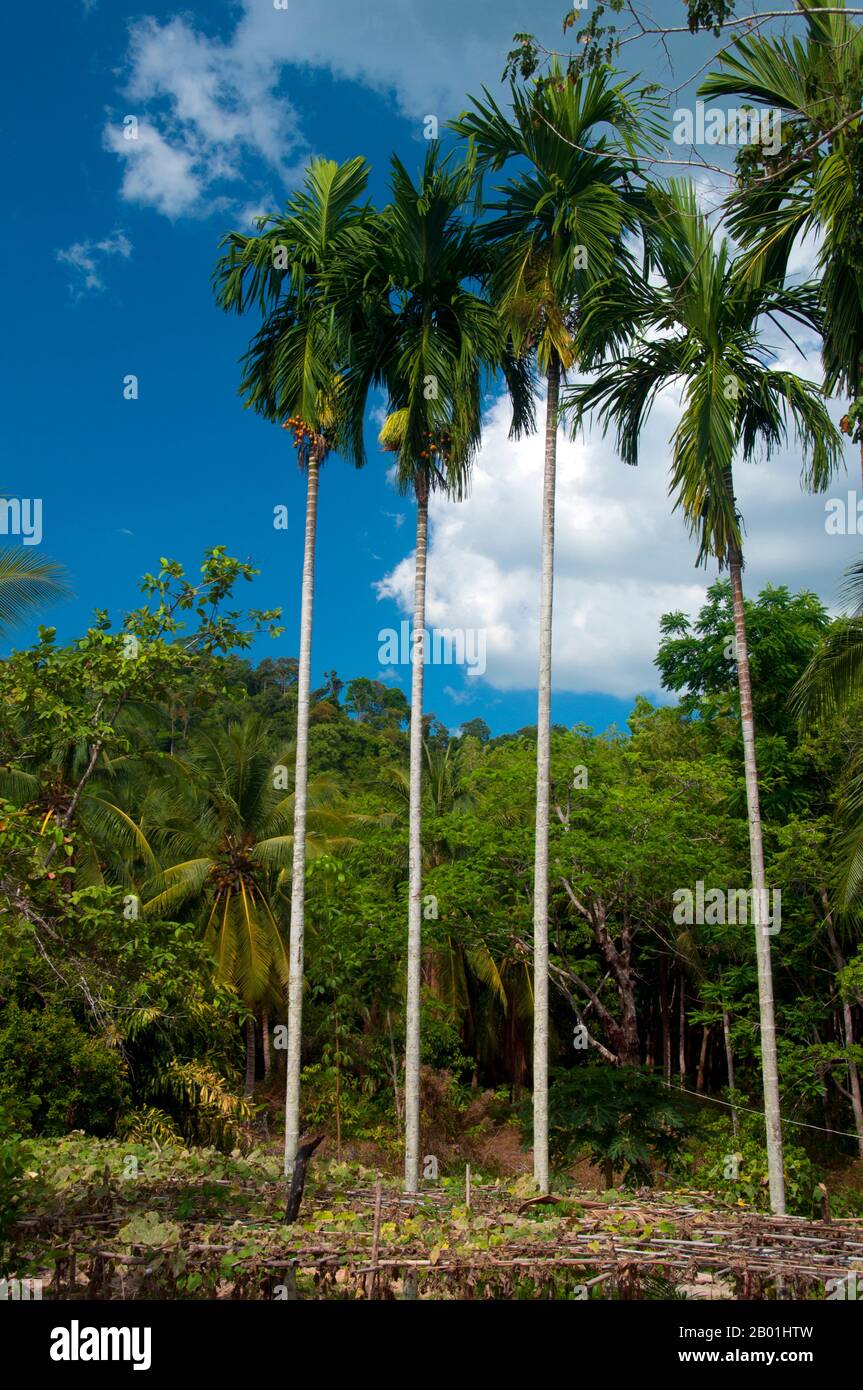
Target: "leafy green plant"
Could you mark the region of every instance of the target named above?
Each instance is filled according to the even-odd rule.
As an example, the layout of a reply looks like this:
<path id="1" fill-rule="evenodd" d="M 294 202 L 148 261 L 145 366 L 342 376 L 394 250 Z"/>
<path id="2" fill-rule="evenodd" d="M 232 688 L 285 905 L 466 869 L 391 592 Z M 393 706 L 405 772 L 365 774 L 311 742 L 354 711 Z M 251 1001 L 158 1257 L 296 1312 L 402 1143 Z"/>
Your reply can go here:
<path id="1" fill-rule="evenodd" d="M 559 1165 L 571 1164 L 587 1152 L 593 1162 L 603 1167 L 607 1187 L 614 1186 L 614 1175 L 621 1172 L 625 1185 L 652 1185 L 651 1162 L 669 1163 L 680 1148 L 685 1132 L 684 1116 L 661 1081 L 633 1067 L 616 1068 L 592 1064 L 570 1069 L 555 1069 L 549 1094 L 549 1134 L 552 1159 Z"/>
<path id="2" fill-rule="evenodd" d="M 723 1116 L 708 1127 L 708 1143 L 696 1150 L 695 1161 L 698 1185 L 724 1197 L 727 1201 L 769 1211 L 768 1167 L 763 1125 L 760 1116 L 739 1112 L 739 1137 L 734 1138 L 730 1121 Z M 783 1147 L 783 1162 L 788 1211 L 812 1218 L 820 1215 L 821 1188 L 818 1169 L 800 1147 L 786 1142 Z"/>
<path id="3" fill-rule="evenodd" d="M 57 1136 L 77 1127 L 98 1134 L 109 1134 L 127 1102 L 128 1093 L 122 1057 L 101 1039 L 87 1035 L 69 1014 L 51 1010 L 23 1010 L 13 1002 L 6 1006 L 0 1034 L 0 1098 L 26 1097 L 28 1111 L 26 1131 Z"/>
<path id="4" fill-rule="evenodd" d="M 23 1196 L 22 1179 L 29 1150 L 17 1130 L 21 1118 L 22 1106 L 10 1106 L 0 1096 L 0 1278 L 9 1272 L 9 1251 L 7 1241 L 11 1226 L 20 1213 Z"/>

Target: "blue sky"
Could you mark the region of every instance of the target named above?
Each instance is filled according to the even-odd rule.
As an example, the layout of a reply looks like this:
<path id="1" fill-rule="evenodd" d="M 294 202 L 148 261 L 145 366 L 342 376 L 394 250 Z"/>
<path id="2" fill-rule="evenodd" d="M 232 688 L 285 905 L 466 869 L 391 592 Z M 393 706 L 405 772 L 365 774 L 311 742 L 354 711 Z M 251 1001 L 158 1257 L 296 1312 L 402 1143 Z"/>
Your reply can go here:
<path id="1" fill-rule="evenodd" d="M 165 554 L 195 568 L 207 545 L 222 544 L 262 570 L 248 598 L 258 607 L 283 605 L 286 634 L 258 646 L 258 656 L 296 653 L 305 487 L 284 433 L 244 410 L 236 393 L 239 357 L 255 324 L 217 311 L 208 282 L 220 236 L 279 204 L 314 152 L 341 160 L 360 152 L 372 163 L 371 196 L 382 201 L 391 149 L 414 169 L 424 156 L 423 115 L 454 116 L 466 91 L 497 83 L 512 32 L 527 27 L 558 43 L 562 0 L 437 0 L 290 0 L 286 11 L 262 0 L 187 6 L 68 0 L 44 6 L 16 6 L 6 17 L 4 186 L 13 193 L 0 229 L 6 267 L 1 484 L 12 494 L 43 499 L 43 551 L 68 567 L 75 597 L 47 613 L 63 641 L 81 632 L 96 605 L 117 616 L 136 601 L 136 580 Z M 664 474 L 674 401 L 654 424 L 656 462 L 635 481 L 599 439 L 562 449 L 554 720 L 603 726 L 624 720 L 637 690 L 656 693 L 651 663 L 660 611 L 696 608 L 709 577 L 695 572 L 684 528 L 668 516 Z M 489 429 L 470 503 L 433 508 L 429 622 L 489 630 L 488 670 L 482 679 L 448 667 L 428 668 L 426 705 L 451 727 L 479 715 L 498 733 L 534 721 L 541 438 L 507 447 L 502 409 L 490 401 Z M 392 490 L 371 422 L 369 466 L 359 475 L 337 458 L 327 462 L 321 492 L 314 653 L 314 677 L 335 666 L 342 678 L 379 674 L 378 633 L 406 616 L 414 510 Z M 798 497 L 794 464 L 780 475 L 771 474 L 742 492 L 752 535 L 750 588 L 769 580 L 813 586 L 826 598 L 857 543 L 823 534 L 823 500 Z M 696 69 L 703 47 L 687 39 L 677 77 Z M 139 141 L 123 140 L 123 120 L 132 114 L 139 123 Z M 289 506 L 288 532 L 273 529 L 273 508 Z M 138 377 L 138 400 L 124 400 L 124 378 Z M 662 77 L 655 55 L 642 49 L 644 71 Z M 408 688 L 405 668 L 392 676 Z"/>

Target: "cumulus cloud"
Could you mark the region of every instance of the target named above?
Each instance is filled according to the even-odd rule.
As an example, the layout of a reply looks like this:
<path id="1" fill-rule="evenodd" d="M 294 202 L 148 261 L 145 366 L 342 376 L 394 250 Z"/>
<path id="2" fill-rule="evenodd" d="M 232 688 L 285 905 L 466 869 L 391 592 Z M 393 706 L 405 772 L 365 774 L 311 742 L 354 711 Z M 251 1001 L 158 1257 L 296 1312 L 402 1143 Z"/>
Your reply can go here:
<path id="1" fill-rule="evenodd" d="M 466 93 L 498 82 L 513 32 L 525 24 L 521 0 L 436 0 L 435 4 L 404 5 L 404 0 L 375 0 L 375 5 L 358 5 L 355 0 L 291 0 L 284 10 L 258 0 L 243 0 L 237 25 L 225 40 L 206 34 L 191 17 L 175 17 L 162 24 L 150 16 L 131 24 L 124 98 L 139 121 L 139 139 L 129 139 L 121 114 L 113 117 L 105 131 L 105 146 L 124 161 L 121 196 L 172 217 L 212 212 L 212 188 L 246 182 L 250 155 L 258 158 L 287 185 L 296 180 L 311 151 L 293 104 L 282 88 L 290 69 L 314 67 L 362 84 L 392 99 L 399 113 L 418 120 L 435 113 L 442 123 L 463 108 Z M 530 26 L 552 40 L 560 35 L 560 0 L 535 0 Z"/>
<path id="2" fill-rule="evenodd" d="M 150 16 L 131 25 L 127 79 L 123 92 L 130 110 L 108 124 L 104 133 L 105 146 L 124 161 L 121 195 L 129 201 L 149 205 L 169 217 L 210 213 L 227 202 L 225 193 L 215 200 L 209 194 L 213 186 L 244 182 L 244 158 L 251 151 L 287 180 L 296 175 L 296 157 L 305 147 L 292 105 L 274 92 L 281 78 L 281 61 L 264 46 L 239 52 L 234 39 L 224 42 L 197 31 L 192 21 L 177 16 L 163 25 Z"/>
<path id="3" fill-rule="evenodd" d="M 670 389 L 659 397 L 642 439 L 641 465 L 630 469 L 615 458 L 612 442 L 595 430 L 577 443 L 560 436 L 556 523 L 554 688 L 572 693 L 603 692 L 627 699 L 640 692 L 659 699 L 655 659 L 661 614 L 674 610 L 696 614 L 717 568 L 695 569 L 696 546 L 668 498 L 669 440 L 679 416 L 679 397 Z M 428 575 L 428 627 L 484 629 L 486 636 L 486 684 L 501 690 L 530 689 L 536 683 L 542 474 L 542 435 L 517 442 L 508 440 L 509 413 L 505 400 L 498 400 L 490 410 L 470 497 L 460 505 L 435 495 L 430 503 L 431 535 Z M 746 526 L 746 590 L 753 594 L 767 583 L 814 589 L 828 603 L 833 600 L 839 574 L 858 552 L 858 539 L 825 534 L 825 498 L 803 495 L 798 486 L 799 462 L 792 447 L 767 462 L 736 468 L 737 491 Z M 408 554 L 377 583 L 378 596 L 410 615 L 413 590 L 413 555 Z M 843 477 L 830 492 L 843 497 L 848 484 Z"/>
<path id="4" fill-rule="evenodd" d="M 123 259 L 128 259 L 134 249 L 127 236 L 121 231 L 117 230 L 99 241 L 91 240 L 75 243 L 66 249 L 58 249 L 55 254 L 58 262 L 71 268 L 73 272 L 73 278 L 69 283 L 70 294 L 76 301 L 88 293 L 99 292 L 105 288 L 102 272 L 102 263 L 106 257 L 119 256 Z"/>
<path id="5" fill-rule="evenodd" d="M 207 175 L 191 151 L 170 142 L 151 126 L 143 122 L 137 127 L 135 139 L 128 138 L 124 126 L 109 126 L 105 132 L 105 146 L 125 162 L 120 195 L 127 201 L 153 207 L 171 219 L 199 209 Z"/>

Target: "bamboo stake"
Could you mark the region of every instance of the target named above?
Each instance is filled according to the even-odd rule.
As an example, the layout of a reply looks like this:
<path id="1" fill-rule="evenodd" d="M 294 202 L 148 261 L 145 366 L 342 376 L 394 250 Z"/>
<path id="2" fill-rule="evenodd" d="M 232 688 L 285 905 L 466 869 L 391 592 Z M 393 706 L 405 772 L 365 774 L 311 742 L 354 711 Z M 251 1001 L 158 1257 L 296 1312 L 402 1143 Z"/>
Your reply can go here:
<path id="1" fill-rule="evenodd" d="M 372 1246 L 372 1264 L 367 1283 L 367 1297 L 371 1300 L 374 1296 L 377 1276 L 381 1218 L 381 1197 L 382 1185 L 379 1177 L 376 1187 L 374 1222 Z"/>

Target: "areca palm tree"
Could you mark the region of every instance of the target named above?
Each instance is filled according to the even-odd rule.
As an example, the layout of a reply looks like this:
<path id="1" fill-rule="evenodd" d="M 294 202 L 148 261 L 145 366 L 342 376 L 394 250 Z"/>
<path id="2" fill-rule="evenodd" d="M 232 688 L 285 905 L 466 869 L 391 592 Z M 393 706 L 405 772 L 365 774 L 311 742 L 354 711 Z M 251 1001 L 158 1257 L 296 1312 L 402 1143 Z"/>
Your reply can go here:
<path id="1" fill-rule="evenodd" d="M 260 219 L 257 237 L 231 232 L 222 244 L 229 247 L 217 265 L 213 281 L 218 304 L 239 313 L 256 304 L 265 319 L 243 360 L 244 370 L 240 388 L 248 407 L 292 430 L 299 462 L 306 475 L 306 512 L 300 627 L 290 941 L 289 1010 L 286 1087 L 285 1172 L 292 1171 L 299 1135 L 304 943 L 305 843 L 315 550 L 319 469 L 334 445 L 360 463 L 355 436 L 340 433 L 340 375 L 342 347 L 324 287 L 334 259 L 348 246 L 368 214 L 358 201 L 367 186 L 368 164 L 359 157 L 340 165 L 324 159 L 311 160 L 303 187 L 290 198 L 282 215 Z"/>
<path id="2" fill-rule="evenodd" d="M 803 483 L 812 490 L 824 490 L 842 458 L 841 438 L 828 414 L 823 389 L 770 363 L 770 353 L 757 336 L 762 316 L 776 314 L 818 330 L 817 286 L 789 288 L 746 277 L 732 261 L 725 240 L 716 246 L 711 230 L 699 212 L 692 184 L 673 182 L 653 195 L 657 214 L 656 266 L 664 283 L 615 279 L 597 286 L 585 308 L 582 332 L 587 364 L 599 370 L 594 382 L 573 389 L 566 403 L 578 424 L 595 408 L 605 428 L 615 427 L 619 454 L 629 465 L 638 463 L 640 433 L 658 392 L 674 384 L 683 385 L 683 414 L 672 438 L 670 491 L 699 542 L 697 563 L 713 558 L 728 568 L 732 592 L 748 819 L 759 994 L 764 1100 L 771 1206 L 779 1214 L 785 1206 L 770 939 L 764 924 L 766 889 L 752 700 L 742 579 L 743 559 L 741 524 L 734 493 L 733 466 L 736 455 L 751 461 L 761 449 L 768 459 L 792 428 L 803 455 Z"/>
<path id="3" fill-rule="evenodd" d="M 480 444 L 483 377 L 501 366 L 508 371 L 517 402 L 515 430 L 530 421 L 524 374 L 508 353 L 497 313 L 472 284 L 483 279 L 489 259 L 475 228 L 460 215 L 470 187 L 465 173 L 444 164 L 432 143 L 416 185 L 397 156 L 392 158 L 391 201 L 371 226 L 365 228 L 340 259 L 332 287 L 339 321 L 345 323 L 351 344 L 341 389 L 360 454 L 366 401 L 373 386 L 385 390 L 388 413 L 381 437 L 382 447 L 394 454 L 398 489 L 415 494 L 417 512 L 412 645 L 408 859 L 408 938 L 405 1088 L 405 1188 L 416 1192 L 419 1178 L 419 1095 L 421 971 L 423 694 L 429 497 L 436 489 L 458 499 L 467 491 L 471 463 Z"/>
<path id="4" fill-rule="evenodd" d="M 254 715 L 241 722 L 193 737 L 187 756 L 163 755 L 158 764 L 162 771 L 161 796 L 151 797 L 145 820 L 139 827 L 138 849 L 144 845 L 145 911 L 156 918 L 190 909 L 201 922 L 205 941 L 214 957 L 216 982 L 232 986 L 252 1011 L 247 1026 L 247 1095 L 254 1084 L 255 1012 L 277 1004 L 290 974 L 281 923 L 285 891 L 290 887 L 295 845 L 295 794 L 277 788 L 274 771 L 288 755 L 287 749 L 275 756 L 271 733 L 262 717 Z M 325 853 L 349 842 L 338 793 L 330 783 L 311 784 L 311 805 L 305 826 L 304 853 Z"/>
<path id="5" fill-rule="evenodd" d="M 55 562 L 37 556 L 31 550 L 0 546 L 0 635 L 17 626 L 53 599 L 67 596 L 69 592 L 63 568 Z"/>
<path id="6" fill-rule="evenodd" d="M 534 882 L 534 1175 L 542 1193 L 548 1192 L 548 851 L 550 792 L 550 723 L 556 465 L 559 387 L 576 360 L 576 312 L 588 284 L 609 272 L 615 259 L 634 267 L 624 245 L 625 234 L 638 226 L 641 197 L 636 187 L 634 156 L 646 146 L 648 108 L 623 85 L 614 86 L 605 74 L 597 72 L 571 83 L 553 66 L 549 80 L 534 83 L 526 93 L 512 86 L 512 119 L 503 112 L 488 91 L 451 125 L 468 142 L 469 160 L 481 190 L 484 172 L 501 170 L 513 161 L 523 162 L 486 205 L 493 215 L 482 231 L 497 253 L 490 279 L 492 295 L 511 333 L 515 352 L 531 354 L 546 385 L 546 406 L 539 631 L 536 814 Z"/>
<path id="7" fill-rule="evenodd" d="M 740 37 L 723 52 L 718 69 L 707 76 L 700 86 L 701 95 L 743 98 L 781 114 L 782 146 L 774 158 L 761 157 L 747 170 L 729 200 L 731 231 L 746 245 L 751 271 L 761 275 L 764 257 L 779 254 L 786 262 L 795 239 L 818 232 L 821 238 L 817 259 L 823 311 L 823 358 L 827 391 L 841 390 L 857 403 L 847 427 L 863 446 L 863 247 L 858 226 L 863 118 L 863 27 L 841 12 L 843 0 L 799 0 L 806 27 L 805 40 L 762 34 Z M 752 150 L 746 150 L 746 161 L 752 162 Z"/>

